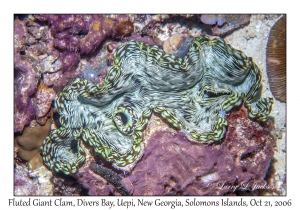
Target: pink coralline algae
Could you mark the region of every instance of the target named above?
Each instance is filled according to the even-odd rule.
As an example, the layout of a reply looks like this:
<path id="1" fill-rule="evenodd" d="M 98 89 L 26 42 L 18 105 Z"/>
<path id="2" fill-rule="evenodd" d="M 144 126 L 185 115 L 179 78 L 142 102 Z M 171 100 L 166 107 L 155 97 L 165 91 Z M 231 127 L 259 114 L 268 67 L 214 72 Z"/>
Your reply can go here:
<path id="1" fill-rule="evenodd" d="M 130 36 L 133 31 L 133 19 L 128 15 L 73 15 L 69 14 L 63 15 L 27 15 L 19 19 L 19 15 L 15 15 L 14 30 L 14 67 L 15 71 L 14 86 L 14 97 L 15 101 L 14 108 L 14 132 L 22 132 L 26 125 L 36 118 L 41 119 L 36 122 L 43 124 L 46 120 L 41 120 L 42 111 L 41 104 L 45 98 L 49 96 L 46 103 L 47 105 L 52 102 L 53 97 L 52 90 L 59 91 L 68 84 L 75 78 L 82 76 L 83 72 L 82 69 L 76 70 L 82 56 L 90 54 L 96 50 L 106 38 L 111 37 L 121 39 L 126 36 Z M 47 89 L 48 93 L 42 97 L 37 91 L 41 80 L 47 86 L 53 86 Z M 37 93 L 39 98 L 35 98 Z M 40 101 L 41 103 L 35 103 Z"/>
<path id="2" fill-rule="evenodd" d="M 155 132 L 147 142 L 142 159 L 137 164 L 132 172 L 126 175 L 118 174 L 124 178 L 120 181 L 124 188 L 133 195 L 223 195 L 235 193 L 243 191 L 252 191 L 258 185 L 265 185 L 265 177 L 274 152 L 273 149 L 274 141 L 269 134 L 270 126 L 260 124 L 256 122 L 252 121 L 248 118 L 246 109 L 243 107 L 239 110 L 232 113 L 228 116 L 229 127 L 224 141 L 219 144 L 204 145 L 189 141 L 184 133 L 180 132 L 175 133 L 167 130 Z M 75 175 L 83 185 L 90 190 L 90 195 L 100 195 L 119 194 L 108 181 L 96 174 L 87 166 Z M 270 121 L 267 124 L 271 125 Z"/>
<path id="3" fill-rule="evenodd" d="M 48 22 L 51 28 L 51 32 L 54 38 L 54 43 L 55 47 L 62 51 L 76 52 L 81 55 L 85 55 L 90 53 L 96 49 L 102 42 L 106 38 L 111 36 L 114 37 L 121 37 L 130 35 L 133 31 L 133 23 L 128 15 L 81 15 L 35 15 L 36 18 L 41 21 Z"/>
<path id="4" fill-rule="evenodd" d="M 28 175 L 27 167 L 26 167 L 23 165 L 21 165 L 15 164 L 14 175 L 14 194 L 17 195 L 37 195 L 38 187 L 39 186 L 36 186 L 27 180 L 30 180 L 30 178 Z"/>
<path id="5" fill-rule="evenodd" d="M 35 170 L 29 170 L 28 172 L 28 167 L 23 164 L 16 163 L 14 169 L 14 195 L 17 196 L 38 196 L 36 195 L 43 196 L 48 196 L 53 194 L 53 187 L 50 181 L 50 177 L 52 176 L 51 172 L 50 172 L 43 166 Z"/>
<path id="6" fill-rule="evenodd" d="M 50 88 L 49 88 L 42 82 L 41 82 L 38 87 L 38 89 L 36 95 L 36 116 L 38 119 L 45 118 L 46 116 L 49 112 L 50 111 L 52 102 L 55 97 L 56 94 L 54 90 Z M 43 119 L 43 123 L 45 120 L 46 119 Z M 44 122 L 43 124 L 45 124 Z"/>
<path id="7" fill-rule="evenodd" d="M 15 68 L 19 70 L 18 72 L 15 72 L 14 87 L 14 97 L 15 101 L 14 106 L 14 128 L 15 132 L 22 131 L 25 125 L 29 124 L 34 117 L 35 111 L 33 98 L 35 94 L 37 89 L 38 79 L 38 75 L 35 74 L 35 70 L 31 63 L 27 60 L 23 59 L 17 54 L 14 59 L 19 61 L 15 64 Z"/>
<path id="8" fill-rule="evenodd" d="M 37 92 L 44 68 L 41 61 L 48 53 L 52 54 L 52 58 L 58 54 L 50 45 L 47 45 L 45 40 L 47 36 L 47 27 L 42 27 L 33 22 L 31 18 L 29 18 L 23 21 L 16 19 L 14 23 L 14 94 L 14 132 L 22 132 L 25 125 L 28 125 L 31 121 L 35 119 L 37 110 L 36 97 Z"/>
<path id="9" fill-rule="evenodd" d="M 154 45 L 156 44 L 150 36 L 142 36 L 138 34 L 134 34 L 126 39 L 130 40 L 134 40 L 137 41 L 142 42 L 148 45 Z"/>
<path id="10" fill-rule="evenodd" d="M 229 127 L 224 142 L 214 145 L 202 145 L 190 142 L 183 133 L 172 134 L 169 132 L 158 132 L 150 138 L 143 157 L 136 167 L 132 174 L 126 177 L 123 181 L 128 188 L 131 184 L 134 195 L 163 195 L 167 194 L 186 195 L 223 195 L 227 193 L 233 192 L 234 186 L 240 186 L 238 190 L 243 190 L 241 186 L 248 184 L 249 188 L 256 182 L 263 182 L 273 154 L 273 149 L 274 141 L 268 134 L 266 129 L 259 125 L 259 124 L 248 119 L 246 111 L 243 107 L 241 110 L 232 113 L 228 118 Z"/>
<path id="11" fill-rule="evenodd" d="M 203 16 L 202 14 L 200 18 L 203 23 L 213 25 L 218 24 L 216 25 L 222 26 L 226 21 L 225 15 L 216 15 L 208 14 L 204 14 Z"/>
<path id="12" fill-rule="evenodd" d="M 80 59 L 80 56 L 75 52 L 65 52 L 67 53 L 63 53 L 60 57 L 61 64 L 62 66 L 62 70 L 67 71 L 71 69 L 77 65 Z"/>
<path id="13" fill-rule="evenodd" d="M 88 190 L 88 195 L 93 196 L 100 196 L 117 195 L 121 195 L 113 185 L 109 183 L 109 181 L 102 177 L 98 175 L 90 169 L 89 165 L 86 165 L 80 169 L 74 176 L 74 177 L 84 188 Z M 94 164 L 93 162 L 91 165 Z"/>

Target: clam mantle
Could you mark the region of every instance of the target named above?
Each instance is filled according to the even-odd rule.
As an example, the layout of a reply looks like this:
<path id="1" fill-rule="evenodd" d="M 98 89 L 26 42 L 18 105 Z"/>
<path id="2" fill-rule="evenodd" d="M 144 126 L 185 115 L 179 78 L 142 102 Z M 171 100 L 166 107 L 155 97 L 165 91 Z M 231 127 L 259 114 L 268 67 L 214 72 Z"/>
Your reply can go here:
<path id="1" fill-rule="evenodd" d="M 261 72 L 251 57 L 247 57 L 242 51 L 234 49 L 220 38 L 205 36 L 201 36 L 194 39 L 189 46 L 188 53 L 183 57 L 177 57 L 167 53 L 155 46 L 148 46 L 142 42 L 130 41 L 120 46 L 114 54 L 114 65 L 110 66 L 105 81 L 101 84 L 96 84 L 82 78 L 77 78 L 57 95 L 54 105 L 59 115 L 60 127 L 52 132 L 45 140 L 41 148 L 44 163 L 52 170 L 61 171 L 67 174 L 75 173 L 85 160 L 85 152 L 81 146 L 83 142 L 108 161 L 113 162 L 114 166 L 126 170 L 127 166 L 137 161 L 142 154 L 144 145 L 143 140 L 143 132 L 152 114 L 157 115 L 175 129 L 184 131 L 192 141 L 203 142 L 212 142 L 221 140 L 225 135 L 227 123 L 225 116 L 228 112 L 244 103 L 249 113 L 249 117 L 264 122 L 271 110 L 273 98 L 260 98 Z"/>

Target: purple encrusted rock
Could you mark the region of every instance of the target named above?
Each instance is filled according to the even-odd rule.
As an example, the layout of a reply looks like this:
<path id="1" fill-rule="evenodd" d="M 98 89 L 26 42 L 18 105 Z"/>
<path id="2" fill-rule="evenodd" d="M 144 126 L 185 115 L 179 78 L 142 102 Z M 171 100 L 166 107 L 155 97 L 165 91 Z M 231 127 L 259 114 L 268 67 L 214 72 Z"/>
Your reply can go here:
<path id="1" fill-rule="evenodd" d="M 222 195 L 233 192 L 249 190 L 254 187 L 255 183 L 265 184 L 264 179 L 274 152 L 273 149 L 274 141 L 268 133 L 268 128 L 262 127 L 259 123 L 251 121 L 248 117 L 246 109 L 243 106 L 239 111 L 231 113 L 228 119 L 229 126 L 224 142 L 209 145 L 196 143 L 189 141 L 184 133 L 180 132 L 174 134 L 167 131 L 157 131 L 148 141 L 142 158 L 131 173 L 121 181 L 127 188 L 132 190 L 134 195 L 163 195 L 167 194 L 186 195 Z"/>
<path id="2" fill-rule="evenodd" d="M 120 194 L 115 188 L 115 187 L 102 177 L 93 172 L 90 168 L 88 164 L 87 164 L 82 167 L 79 170 L 73 177 L 86 189 L 88 189 L 88 195 L 93 196 L 101 196 L 116 195 L 120 195 Z"/>
<path id="3" fill-rule="evenodd" d="M 17 105 L 21 103 L 16 101 L 19 101 L 15 99 L 14 106 L 14 132 L 22 132 L 26 124 L 27 126 L 35 117 L 35 108 L 32 101 L 31 100 L 25 105 Z M 16 96 L 15 98 L 17 98 Z"/>
<path id="4" fill-rule="evenodd" d="M 267 183 L 265 179 L 274 151 L 274 139 L 268 134 L 272 128 L 272 123 L 268 122 L 262 125 L 249 119 L 246 110 L 243 106 L 240 110 L 230 113 L 228 117 L 228 128 L 225 140 L 212 144 L 205 144 L 190 141 L 186 135 L 182 132 L 175 132 L 162 125 L 160 131 L 145 131 L 150 138 L 146 138 L 145 147 L 142 157 L 131 172 L 125 174 L 118 172 L 120 177 L 123 177 L 118 186 L 128 190 L 134 196 L 154 195 L 232 195 L 244 191 L 251 191 L 260 186 L 265 186 Z M 100 176 L 93 172 L 88 165 L 95 167 L 94 160 L 85 164 L 74 177 L 86 188 L 89 189 L 89 195 L 108 195 L 110 194 L 119 195 L 118 191 L 102 177 L 109 176 L 99 172 Z M 152 125 L 156 123 L 160 120 L 153 120 Z"/>
<path id="5" fill-rule="evenodd" d="M 148 36 L 142 36 L 139 34 L 133 34 L 132 36 L 128 37 L 128 40 L 133 40 L 145 43 L 146 44 L 151 46 L 157 44 L 153 41 L 152 37 Z"/>
<path id="6" fill-rule="evenodd" d="M 15 163 L 14 168 L 14 196 L 49 196 L 53 195 L 53 187 L 51 181 L 50 183 L 50 178 L 53 174 L 51 172 L 47 170 L 45 166 L 43 166 L 33 170 L 28 170 L 28 166 L 24 165 L 26 164 Z"/>
<path id="7" fill-rule="evenodd" d="M 78 54 L 75 52 L 67 52 L 63 54 L 62 54 L 59 59 L 60 59 L 60 60 L 62 64 L 62 69 L 65 71 L 67 71 L 71 69 L 76 66 L 79 62 L 80 58 L 79 54 Z"/>
<path id="8" fill-rule="evenodd" d="M 24 126 L 30 123 L 30 121 L 34 119 L 35 114 L 34 101 L 32 100 L 36 92 L 39 79 L 36 73 L 35 67 L 32 62 L 31 63 L 28 59 L 22 58 L 19 53 L 15 53 L 14 59 L 15 63 L 15 67 L 14 90 L 14 132 L 22 132 Z"/>
<path id="9" fill-rule="evenodd" d="M 51 88 L 49 88 L 42 82 L 41 82 L 38 87 L 37 93 L 36 96 L 36 117 L 39 118 L 45 117 L 48 113 L 50 111 L 52 102 L 54 99 L 56 95 L 55 91 Z"/>
<path id="10" fill-rule="evenodd" d="M 119 37 L 129 36 L 133 31 L 133 23 L 128 15 L 101 15 L 94 14 L 90 15 L 74 15 L 70 14 L 62 15 L 35 15 L 34 17 L 40 21 L 45 22 L 50 25 L 51 29 L 51 33 L 54 38 L 54 46 L 58 49 L 62 51 L 77 52 L 81 55 L 86 55 L 94 51 L 102 42 L 106 38 L 111 36 L 121 38 Z"/>
<path id="11" fill-rule="evenodd" d="M 51 178 L 51 182 L 53 185 L 53 195 L 56 196 L 81 196 L 86 194 L 84 194 L 84 190 L 81 186 L 73 177 L 69 176 L 54 176 L 52 177 Z"/>

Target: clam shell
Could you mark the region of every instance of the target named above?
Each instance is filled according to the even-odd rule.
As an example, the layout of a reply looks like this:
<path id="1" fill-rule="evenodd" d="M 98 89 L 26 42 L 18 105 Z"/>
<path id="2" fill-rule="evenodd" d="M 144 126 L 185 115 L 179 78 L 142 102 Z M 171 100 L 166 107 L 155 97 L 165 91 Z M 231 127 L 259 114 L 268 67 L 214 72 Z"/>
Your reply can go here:
<path id="1" fill-rule="evenodd" d="M 286 15 L 284 15 L 275 23 L 270 32 L 269 39 L 267 45 L 267 71 L 269 82 L 270 87 L 273 94 L 275 98 L 283 102 L 286 102 Z"/>

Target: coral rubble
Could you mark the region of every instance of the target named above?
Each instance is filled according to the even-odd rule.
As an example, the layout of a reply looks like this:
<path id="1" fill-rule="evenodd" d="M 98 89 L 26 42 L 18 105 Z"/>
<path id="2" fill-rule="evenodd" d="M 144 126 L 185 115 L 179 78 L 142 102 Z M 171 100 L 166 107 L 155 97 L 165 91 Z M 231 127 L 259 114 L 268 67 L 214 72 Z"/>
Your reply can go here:
<path id="1" fill-rule="evenodd" d="M 66 177 L 57 175 L 56 176 L 52 176 L 50 180 L 53 185 L 53 195 L 56 196 L 79 196 L 86 195 L 86 193 L 84 189 L 82 187 L 77 181 L 77 180 L 70 176 Z"/>
<path id="2" fill-rule="evenodd" d="M 24 195 L 29 196 L 35 196 L 37 195 L 42 196 L 46 196 L 53 195 L 53 187 L 50 181 L 50 177 L 52 176 L 52 173 L 47 170 L 45 166 L 42 166 L 34 170 L 29 170 L 27 169 L 29 168 L 22 164 L 15 164 L 14 171 L 14 195 L 17 196 L 19 195 L 24 196 Z"/>
<path id="3" fill-rule="evenodd" d="M 231 32 L 235 29 L 239 28 L 249 23 L 250 21 L 250 15 L 244 14 L 245 15 L 241 15 L 235 14 L 236 15 L 226 14 L 221 15 L 203 14 L 205 15 L 201 15 L 201 21 L 207 24 L 215 25 L 214 26 L 212 29 L 212 31 L 213 35 L 217 35 L 220 36 Z"/>

